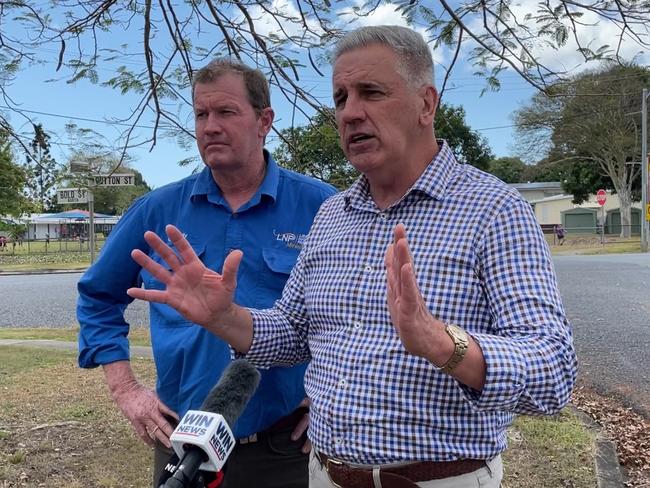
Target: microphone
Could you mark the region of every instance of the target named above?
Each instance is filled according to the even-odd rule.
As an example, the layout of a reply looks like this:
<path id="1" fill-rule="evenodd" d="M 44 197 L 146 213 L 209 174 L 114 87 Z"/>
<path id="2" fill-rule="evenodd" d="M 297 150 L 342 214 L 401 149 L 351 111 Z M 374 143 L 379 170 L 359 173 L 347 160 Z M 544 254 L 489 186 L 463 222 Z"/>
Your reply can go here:
<path id="1" fill-rule="evenodd" d="M 229 364 L 218 382 L 209 393 L 198 411 L 192 410 L 187 411 L 170 437 L 173 449 L 180 461 L 173 470 L 173 476 L 167 479 L 162 488 L 188 488 L 199 470 L 210 471 L 221 471 L 229 454 L 234 448 L 235 440 L 231 427 L 240 415 L 255 391 L 260 381 L 260 373 L 247 360 L 239 359 Z"/>

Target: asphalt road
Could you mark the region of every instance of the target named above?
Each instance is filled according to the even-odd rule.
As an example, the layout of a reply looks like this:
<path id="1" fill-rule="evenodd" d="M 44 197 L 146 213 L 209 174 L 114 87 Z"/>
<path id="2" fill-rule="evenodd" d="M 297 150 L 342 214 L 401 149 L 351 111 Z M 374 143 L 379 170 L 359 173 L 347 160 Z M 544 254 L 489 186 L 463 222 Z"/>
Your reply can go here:
<path id="1" fill-rule="evenodd" d="M 650 417 L 650 254 L 593 256 L 556 256 L 555 263 L 564 304 L 573 327 L 580 365 L 581 378 L 602 393 L 622 396 L 638 410 Z M 0 276 L 0 327 L 68 327 L 77 325 L 75 316 L 76 288 L 80 273 L 59 274 Z M 127 320 L 134 325 L 147 325 L 147 305 L 136 301 L 127 310 Z"/>
<path id="2" fill-rule="evenodd" d="M 580 364 L 580 378 L 602 393 L 616 395 L 627 400 L 630 405 L 650 418 L 650 254 L 626 254 L 622 255 L 581 256 L 556 256 L 555 265 L 564 304 L 574 329 L 574 336 Z"/>
<path id="3" fill-rule="evenodd" d="M 77 294 L 76 285 L 82 273 L 54 273 L 34 275 L 0 275 L 0 327 L 67 327 L 78 326 L 75 313 Z M 135 326 L 148 325 L 148 306 L 142 302 L 135 301 L 127 308 L 126 317 L 128 322 Z"/>

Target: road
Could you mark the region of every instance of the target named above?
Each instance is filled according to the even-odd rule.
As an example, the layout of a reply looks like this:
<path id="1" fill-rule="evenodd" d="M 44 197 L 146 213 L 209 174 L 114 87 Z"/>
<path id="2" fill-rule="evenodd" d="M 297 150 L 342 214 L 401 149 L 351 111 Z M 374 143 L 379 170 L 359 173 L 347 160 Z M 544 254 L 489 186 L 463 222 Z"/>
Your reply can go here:
<path id="1" fill-rule="evenodd" d="M 650 254 L 622 254 L 617 255 L 583 256 L 556 256 L 554 260 L 564 304 L 574 329 L 575 342 L 579 357 L 581 379 L 605 394 L 615 394 L 626 399 L 630 405 L 650 418 Z"/>
<path id="2" fill-rule="evenodd" d="M 69 327 L 78 326 L 75 313 L 77 295 L 76 286 L 82 273 L 54 273 L 52 274 L 26 275 L 6 275 L 0 276 L 0 327 Z M 127 308 L 126 316 L 129 323 L 135 326 L 140 326 L 148 324 L 148 308 L 146 304 L 136 301 Z"/>
<path id="3" fill-rule="evenodd" d="M 632 406 L 650 416 L 650 254 L 629 254 L 594 256 L 555 256 L 555 264 L 564 303 L 570 320 L 574 328 L 575 342 L 579 357 L 581 378 L 598 389 L 602 393 L 613 393 L 623 396 Z M 68 327 L 77 325 L 74 313 L 76 297 L 76 283 L 81 274 L 63 274 L 0 276 L 0 327 Z M 134 302 L 127 310 L 127 318 L 134 326 L 147 324 L 147 306 L 140 302 Z"/>

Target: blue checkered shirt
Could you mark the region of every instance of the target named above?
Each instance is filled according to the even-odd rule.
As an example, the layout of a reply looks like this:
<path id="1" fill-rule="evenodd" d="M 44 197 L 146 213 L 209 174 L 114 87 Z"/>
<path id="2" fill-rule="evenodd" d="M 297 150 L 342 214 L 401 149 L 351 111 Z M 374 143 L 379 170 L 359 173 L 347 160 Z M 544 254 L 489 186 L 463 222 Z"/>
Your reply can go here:
<path id="1" fill-rule="evenodd" d="M 247 358 L 257 365 L 290 364 L 311 360 L 305 379 L 306 392 L 312 401 L 309 435 L 318 450 L 347 462 L 377 464 L 422 460 L 444 461 L 461 458 L 490 459 L 506 449 L 506 429 L 516 414 L 550 414 L 558 411 L 568 402 L 577 370 L 571 330 L 560 298 L 549 250 L 528 202 L 501 181 L 469 165 L 457 163 L 448 145 L 441 141 L 441 151 L 402 199 L 383 211 L 377 208 L 370 195 L 367 180 L 362 176 L 349 189 L 330 198 L 323 204 L 282 296 L 273 309 L 253 310 L 254 338 Z M 460 383 L 424 359 L 408 353 L 399 340 L 387 310 L 384 253 L 392 240 L 394 226 L 404 222 L 414 260 L 420 290 L 433 316 L 464 328 L 480 344 L 487 366 L 485 386 L 480 393 Z"/>

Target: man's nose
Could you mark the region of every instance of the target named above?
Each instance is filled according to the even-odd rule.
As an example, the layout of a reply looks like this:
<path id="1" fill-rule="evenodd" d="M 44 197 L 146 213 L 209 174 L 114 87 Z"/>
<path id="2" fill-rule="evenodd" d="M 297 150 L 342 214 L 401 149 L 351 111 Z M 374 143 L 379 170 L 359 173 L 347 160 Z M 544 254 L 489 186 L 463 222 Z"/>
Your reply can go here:
<path id="1" fill-rule="evenodd" d="M 349 123 L 365 119 L 365 110 L 364 106 L 362 102 L 358 97 L 352 96 L 348 96 L 343 107 L 337 109 L 337 113 L 339 117 L 341 122 L 345 123 Z"/>
<path id="2" fill-rule="evenodd" d="M 207 116 L 204 126 L 204 131 L 211 133 L 220 133 L 223 129 L 221 121 L 217 114 L 209 113 Z"/>

